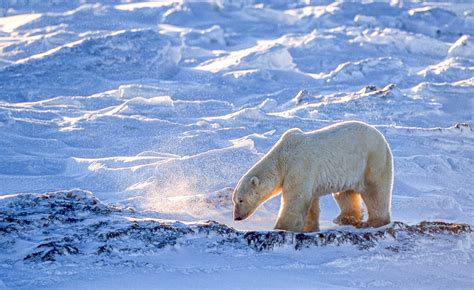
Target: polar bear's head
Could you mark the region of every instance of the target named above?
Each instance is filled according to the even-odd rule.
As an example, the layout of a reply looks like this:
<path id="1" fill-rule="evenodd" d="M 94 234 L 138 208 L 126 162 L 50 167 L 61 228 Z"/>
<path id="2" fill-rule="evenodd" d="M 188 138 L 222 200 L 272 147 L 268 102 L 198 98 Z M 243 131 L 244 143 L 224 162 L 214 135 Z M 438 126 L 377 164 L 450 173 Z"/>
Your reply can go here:
<path id="1" fill-rule="evenodd" d="M 279 194 L 282 188 L 283 176 L 281 171 L 280 152 L 279 147 L 282 141 L 279 141 L 274 147 L 255 164 L 249 170 L 239 181 L 233 193 L 234 213 L 234 220 L 239 221 L 247 218 L 254 213 L 259 206 L 269 199 Z"/>
<path id="2" fill-rule="evenodd" d="M 259 189 L 260 183 L 260 179 L 256 176 L 244 176 L 239 182 L 235 190 L 233 195 L 234 211 L 234 220 L 238 221 L 243 220 L 250 216 L 256 209 L 260 205 L 261 195 Z"/>
<path id="3" fill-rule="evenodd" d="M 233 195 L 234 211 L 234 220 L 239 221 L 247 218 L 254 213 L 257 208 L 263 203 L 280 192 L 281 188 L 280 182 L 277 175 L 272 174 L 258 173 L 259 170 L 251 169 L 238 183 Z M 251 174 L 256 173 L 257 170 L 257 174 Z"/>

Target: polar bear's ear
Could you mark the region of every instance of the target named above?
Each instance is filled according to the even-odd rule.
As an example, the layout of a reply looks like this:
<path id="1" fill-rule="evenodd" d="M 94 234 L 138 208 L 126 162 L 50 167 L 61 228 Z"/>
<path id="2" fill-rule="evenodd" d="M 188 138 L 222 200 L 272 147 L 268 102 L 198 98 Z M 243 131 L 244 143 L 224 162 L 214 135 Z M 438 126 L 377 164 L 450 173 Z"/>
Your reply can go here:
<path id="1" fill-rule="evenodd" d="M 257 187 L 259 185 L 259 181 L 258 177 L 255 176 L 251 177 L 250 182 L 250 183 L 253 187 Z"/>

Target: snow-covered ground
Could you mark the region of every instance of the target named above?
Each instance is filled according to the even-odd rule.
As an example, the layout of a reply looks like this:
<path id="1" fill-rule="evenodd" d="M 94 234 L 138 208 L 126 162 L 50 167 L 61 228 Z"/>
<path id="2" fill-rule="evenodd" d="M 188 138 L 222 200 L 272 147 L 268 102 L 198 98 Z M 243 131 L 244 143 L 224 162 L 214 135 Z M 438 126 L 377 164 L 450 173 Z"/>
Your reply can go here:
<path id="1" fill-rule="evenodd" d="M 362 120 L 375 125 L 387 137 L 395 157 L 395 181 L 392 210 L 393 219 L 411 225 L 427 219 L 474 224 L 474 133 L 472 129 L 474 106 L 474 8 L 471 1 L 422 2 L 398 1 L 385 2 L 273 1 L 133 1 L 107 0 L 97 3 L 86 0 L 0 0 L 0 193 L 0 288 L 57 288 L 248 287 L 379 288 L 383 287 L 474 288 L 473 234 L 414 238 L 408 243 L 382 239 L 366 250 L 349 244 L 297 249 L 285 244 L 270 251 L 255 251 L 239 240 L 241 233 L 218 224 L 204 222 L 211 219 L 239 230 L 271 230 L 279 208 L 279 199 L 270 200 L 249 219 L 239 223 L 232 221 L 231 190 L 241 175 L 272 146 L 284 131 L 294 126 L 309 131 L 343 120 Z M 322 231 L 360 232 L 350 227 L 339 227 L 331 222 L 339 210 L 329 195 L 322 199 Z M 120 231 L 138 223 L 139 227 L 121 236 Z M 42 259 L 46 249 L 53 249 L 53 258 Z M 211 225 L 214 230 L 201 232 L 202 225 Z M 108 238 L 106 232 L 119 233 Z M 56 204 L 67 210 L 58 211 Z"/>

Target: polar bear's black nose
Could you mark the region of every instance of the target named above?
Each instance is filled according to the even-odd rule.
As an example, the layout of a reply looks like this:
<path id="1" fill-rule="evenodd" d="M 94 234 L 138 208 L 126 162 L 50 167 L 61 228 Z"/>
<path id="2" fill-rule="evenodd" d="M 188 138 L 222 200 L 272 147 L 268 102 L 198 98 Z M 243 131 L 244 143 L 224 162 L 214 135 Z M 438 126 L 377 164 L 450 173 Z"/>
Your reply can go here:
<path id="1" fill-rule="evenodd" d="M 240 217 L 234 217 L 234 220 L 236 221 L 240 221 L 243 219 Z"/>

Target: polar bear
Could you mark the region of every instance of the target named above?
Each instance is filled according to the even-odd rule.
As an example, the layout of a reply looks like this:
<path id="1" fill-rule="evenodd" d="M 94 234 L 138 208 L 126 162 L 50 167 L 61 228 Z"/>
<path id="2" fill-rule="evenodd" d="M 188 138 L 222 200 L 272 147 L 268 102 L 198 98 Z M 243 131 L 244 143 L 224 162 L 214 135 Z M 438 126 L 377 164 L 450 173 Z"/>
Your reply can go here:
<path id="1" fill-rule="evenodd" d="M 240 179 L 233 193 L 234 213 L 234 221 L 245 220 L 263 203 L 281 192 L 281 206 L 275 229 L 299 232 L 308 232 L 319 231 L 319 198 L 323 195 L 332 193 L 341 210 L 333 222 L 343 225 L 352 225 L 360 227 L 377 227 L 390 223 L 391 197 L 393 182 L 393 157 L 389 146 L 383 135 L 372 126 L 359 121 L 349 121 L 339 123 L 317 130 L 305 133 L 298 129 L 291 129 L 284 133 L 277 143 Z M 368 213 L 368 222 L 362 222 L 361 199 L 365 203 Z"/>

